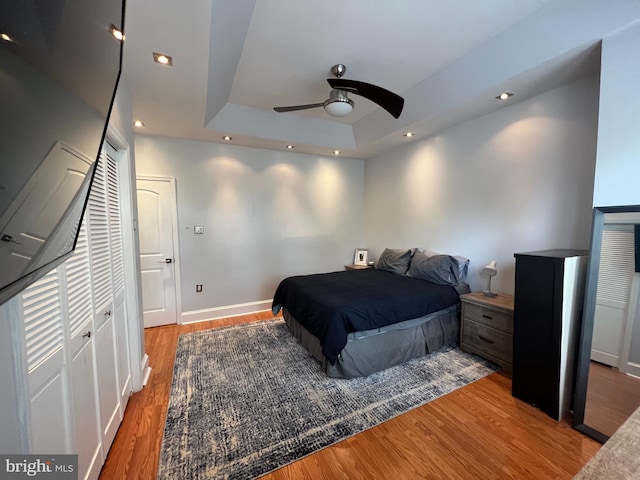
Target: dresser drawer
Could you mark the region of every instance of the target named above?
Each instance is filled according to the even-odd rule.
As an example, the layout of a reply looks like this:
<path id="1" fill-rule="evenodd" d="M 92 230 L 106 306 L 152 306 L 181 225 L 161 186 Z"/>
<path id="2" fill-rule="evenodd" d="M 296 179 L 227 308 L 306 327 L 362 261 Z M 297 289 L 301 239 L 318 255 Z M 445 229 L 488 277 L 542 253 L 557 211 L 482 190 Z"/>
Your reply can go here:
<path id="1" fill-rule="evenodd" d="M 487 354 L 510 363 L 512 359 L 513 344 L 512 335 L 503 332 L 490 327 L 470 320 L 465 317 L 463 328 L 461 341 L 463 349 L 467 345 L 476 351 L 483 352 Z"/>
<path id="2" fill-rule="evenodd" d="M 462 314 L 465 319 L 473 321 L 477 323 L 487 325 L 495 329 L 500 330 L 509 334 L 513 334 L 513 314 L 507 313 L 471 303 L 465 302 Z"/>

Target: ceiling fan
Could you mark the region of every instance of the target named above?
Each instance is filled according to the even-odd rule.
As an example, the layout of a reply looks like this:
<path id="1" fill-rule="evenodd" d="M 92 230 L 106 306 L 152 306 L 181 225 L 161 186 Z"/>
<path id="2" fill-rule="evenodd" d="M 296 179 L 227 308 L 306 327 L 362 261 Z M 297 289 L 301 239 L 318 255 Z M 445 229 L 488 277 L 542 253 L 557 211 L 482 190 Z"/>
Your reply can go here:
<path id="1" fill-rule="evenodd" d="M 335 117 L 341 117 L 347 115 L 353 110 L 354 104 L 353 100 L 348 98 L 348 93 L 352 93 L 367 98 L 382 107 L 394 117 L 398 119 L 403 109 L 404 99 L 398 95 L 381 87 L 360 81 L 344 79 L 342 77 L 346 71 L 346 66 L 342 64 L 332 66 L 331 71 L 336 77 L 327 79 L 327 81 L 332 88 L 329 98 L 323 102 L 310 104 L 281 107 L 274 107 L 275 112 L 288 112 L 323 107 L 328 114 Z"/>

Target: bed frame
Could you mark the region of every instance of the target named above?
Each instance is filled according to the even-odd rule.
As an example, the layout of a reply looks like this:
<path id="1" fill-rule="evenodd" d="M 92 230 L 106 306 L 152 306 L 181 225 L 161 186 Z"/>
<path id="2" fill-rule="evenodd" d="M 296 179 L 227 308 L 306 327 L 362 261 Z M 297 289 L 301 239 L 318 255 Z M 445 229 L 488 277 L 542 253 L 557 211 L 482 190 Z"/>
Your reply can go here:
<path id="1" fill-rule="evenodd" d="M 353 378 L 370 374 L 444 348 L 453 348 L 459 343 L 460 303 L 442 310 L 422 317 L 401 322 L 380 328 L 365 331 L 350 333 L 347 338 L 347 343 L 334 365 L 330 364 L 323 355 L 320 341 L 302 325 L 284 308 L 283 315 L 286 323 L 295 336 L 323 366 L 330 377 L 345 378 Z"/>

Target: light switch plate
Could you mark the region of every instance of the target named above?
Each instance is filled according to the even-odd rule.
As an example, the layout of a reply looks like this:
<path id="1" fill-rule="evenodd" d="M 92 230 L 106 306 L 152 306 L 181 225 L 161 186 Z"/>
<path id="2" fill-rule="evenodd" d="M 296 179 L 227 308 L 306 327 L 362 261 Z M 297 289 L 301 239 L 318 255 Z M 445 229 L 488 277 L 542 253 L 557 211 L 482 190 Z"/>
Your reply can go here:
<path id="1" fill-rule="evenodd" d="M 195 227 L 194 225 L 194 234 L 204 234 L 204 226 L 200 225 L 196 225 Z"/>

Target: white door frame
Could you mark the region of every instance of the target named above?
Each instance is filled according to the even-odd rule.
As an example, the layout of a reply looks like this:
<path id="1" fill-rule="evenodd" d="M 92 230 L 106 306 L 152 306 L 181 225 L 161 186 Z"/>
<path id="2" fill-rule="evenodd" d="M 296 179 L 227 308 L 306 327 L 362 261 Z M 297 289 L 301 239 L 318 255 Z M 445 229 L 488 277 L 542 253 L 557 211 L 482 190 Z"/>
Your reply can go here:
<path id="1" fill-rule="evenodd" d="M 173 248 L 172 257 L 174 260 L 174 282 L 176 309 L 176 324 L 181 324 L 180 320 L 182 312 L 181 297 L 181 281 L 180 272 L 181 260 L 179 257 L 180 250 L 179 243 L 179 235 L 177 209 L 177 194 L 176 181 L 175 177 L 169 176 L 137 175 L 135 180 L 152 181 L 161 181 L 170 183 L 173 190 L 173 197 L 170 203 L 171 214 L 174 221 L 172 222 Z M 138 252 L 138 271 L 141 271 L 139 263 L 140 252 Z"/>
<path id="2" fill-rule="evenodd" d="M 121 166 L 120 176 L 121 214 L 123 245 L 123 252 L 125 285 L 127 290 L 125 306 L 129 338 L 129 348 L 131 371 L 131 387 L 133 391 L 140 391 L 145 384 L 150 374 L 150 368 L 144 344 L 144 333 L 142 309 L 142 288 L 140 276 L 139 244 L 137 222 L 137 209 L 135 175 L 135 166 L 132 161 L 129 142 L 114 128 L 109 124 L 105 139 L 117 149 L 118 155 L 117 160 Z"/>
<path id="3" fill-rule="evenodd" d="M 632 274 L 629 295 L 620 344 L 620 355 L 618 361 L 618 367 L 621 372 L 635 376 L 640 378 L 640 365 L 634 363 L 629 360 L 632 335 L 636 317 L 639 313 L 640 305 L 640 275 L 636 272 Z M 603 226 L 603 233 L 607 226 L 612 225 L 632 225 L 638 222 L 640 218 L 638 213 L 628 214 L 622 214 L 606 213 L 604 217 Z"/>

